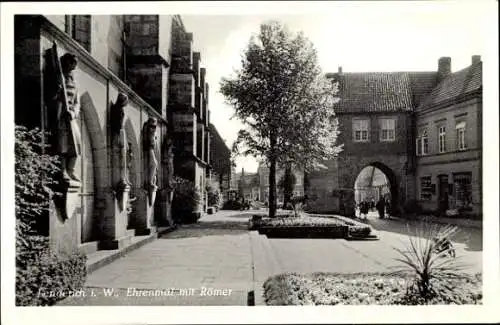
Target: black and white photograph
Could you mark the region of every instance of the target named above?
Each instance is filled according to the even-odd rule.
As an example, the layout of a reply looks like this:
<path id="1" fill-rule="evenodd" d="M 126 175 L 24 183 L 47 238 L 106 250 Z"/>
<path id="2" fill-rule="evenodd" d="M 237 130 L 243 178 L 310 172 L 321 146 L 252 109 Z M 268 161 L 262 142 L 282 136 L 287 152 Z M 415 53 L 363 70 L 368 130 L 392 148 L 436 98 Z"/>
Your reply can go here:
<path id="1" fill-rule="evenodd" d="M 56 314 L 79 323 L 286 322 L 323 322 L 500 321 L 494 309 L 499 297 L 498 124 L 498 2 L 486 1 L 319 1 L 151 2 L 2 4 L 2 299 L 4 324 L 57 323 Z"/>

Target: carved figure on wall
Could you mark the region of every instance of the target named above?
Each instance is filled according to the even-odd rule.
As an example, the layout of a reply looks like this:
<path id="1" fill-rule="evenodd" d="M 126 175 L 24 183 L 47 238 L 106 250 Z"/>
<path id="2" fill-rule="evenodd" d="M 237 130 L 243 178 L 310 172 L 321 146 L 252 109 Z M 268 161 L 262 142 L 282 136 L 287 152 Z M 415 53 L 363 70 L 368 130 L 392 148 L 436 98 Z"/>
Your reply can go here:
<path id="1" fill-rule="evenodd" d="M 174 157 L 173 148 L 173 142 L 171 138 L 167 136 L 165 151 L 166 149 L 165 157 L 166 161 L 167 177 L 167 186 L 166 186 L 169 191 L 172 191 L 174 188 L 173 180 L 174 172 L 174 165 L 173 161 Z"/>
<path id="2" fill-rule="evenodd" d="M 56 152 L 61 157 L 62 173 L 63 180 L 67 181 L 80 182 L 79 178 L 75 172 L 75 167 L 78 161 L 81 157 L 81 135 L 78 121 L 78 117 L 80 113 L 80 106 L 79 95 L 76 82 L 74 78 L 74 71 L 77 66 L 77 59 L 75 55 L 68 53 L 59 58 L 55 42 L 49 53 L 49 60 L 53 70 L 55 85 L 55 91 L 50 98 L 55 106 L 51 107 L 56 110 L 56 120 L 52 131 L 55 136 L 56 140 L 55 146 Z"/>
<path id="3" fill-rule="evenodd" d="M 129 141 L 128 140 L 127 147 L 127 159 L 126 163 L 127 167 L 127 178 L 129 181 L 129 183 L 131 183 L 132 177 L 131 178 L 132 168 L 133 156 L 132 143 Z"/>
<path id="4" fill-rule="evenodd" d="M 111 107 L 110 116 L 112 139 L 112 144 L 116 151 L 116 156 L 114 166 L 118 171 L 118 178 L 117 186 L 123 188 L 130 185 L 127 169 L 127 142 L 128 142 L 124 125 L 125 123 L 125 108 L 128 103 L 128 99 L 127 95 L 123 93 L 119 93 L 115 102 Z"/>
<path id="5" fill-rule="evenodd" d="M 157 179 L 158 161 L 156 156 L 156 152 L 157 140 L 156 131 L 158 123 L 156 118 L 151 117 L 144 125 L 144 149 L 146 153 L 147 164 L 148 168 L 147 173 L 148 186 L 151 188 L 156 188 L 157 183 Z"/>

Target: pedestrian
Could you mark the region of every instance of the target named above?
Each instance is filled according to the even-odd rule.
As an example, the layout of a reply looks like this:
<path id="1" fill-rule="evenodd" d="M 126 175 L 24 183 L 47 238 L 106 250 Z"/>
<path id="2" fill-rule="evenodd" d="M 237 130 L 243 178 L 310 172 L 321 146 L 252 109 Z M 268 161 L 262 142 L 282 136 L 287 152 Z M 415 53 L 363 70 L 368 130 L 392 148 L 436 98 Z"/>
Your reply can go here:
<path id="1" fill-rule="evenodd" d="M 385 208 L 387 216 L 390 217 L 392 211 L 391 210 L 391 202 L 389 198 L 390 197 L 387 197 L 385 203 Z"/>
<path id="2" fill-rule="evenodd" d="M 385 210 L 385 201 L 383 197 L 380 197 L 379 201 L 377 202 L 376 207 L 378 211 L 379 214 L 379 218 L 384 218 Z"/>
<path id="3" fill-rule="evenodd" d="M 367 219 L 367 216 L 369 208 L 369 203 L 367 201 L 363 200 L 360 205 L 360 219 Z"/>

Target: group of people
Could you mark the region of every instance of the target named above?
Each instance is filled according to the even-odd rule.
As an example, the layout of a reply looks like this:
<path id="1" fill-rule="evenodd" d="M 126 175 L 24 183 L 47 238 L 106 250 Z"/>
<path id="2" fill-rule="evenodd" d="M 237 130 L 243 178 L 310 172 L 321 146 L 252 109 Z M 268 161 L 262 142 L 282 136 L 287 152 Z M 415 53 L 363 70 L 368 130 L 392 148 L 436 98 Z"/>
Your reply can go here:
<path id="1" fill-rule="evenodd" d="M 376 204 L 374 199 L 370 200 L 372 201 L 363 200 L 358 204 L 359 212 L 359 218 L 362 219 L 367 219 L 368 213 L 371 210 L 377 209 L 379 216 L 379 218 L 385 218 L 385 216 L 386 208 L 389 212 L 389 199 L 383 198 L 385 197 L 380 197 L 380 198 Z"/>

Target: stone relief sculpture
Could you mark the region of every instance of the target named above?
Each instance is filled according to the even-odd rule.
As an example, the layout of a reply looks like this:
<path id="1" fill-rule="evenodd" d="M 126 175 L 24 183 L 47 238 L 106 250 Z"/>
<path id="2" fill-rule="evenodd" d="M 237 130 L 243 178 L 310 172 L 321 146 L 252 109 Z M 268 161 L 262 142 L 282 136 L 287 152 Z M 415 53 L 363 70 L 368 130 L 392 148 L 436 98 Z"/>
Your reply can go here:
<path id="1" fill-rule="evenodd" d="M 57 110 L 56 117 L 57 115 L 56 129 L 50 131 L 55 134 L 57 139 L 55 148 L 56 154 L 60 155 L 61 159 L 62 177 L 65 182 L 72 183 L 80 183 L 80 179 L 76 174 L 75 167 L 78 161 L 81 157 L 81 135 L 78 120 L 80 112 L 80 104 L 77 84 L 74 78 L 74 71 L 77 66 L 77 59 L 75 55 L 68 53 L 59 58 L 56 45 L 54 44 L 50 57 L 53 69 L 56 85 L 56 90 L 52 97 L 54 105 L 53 109 Z M 74 185 L 79 187 L 79 184 Z"/>
<path id="2" fill-rule="evenodd" d="M 167 137 L 166 141 L 165 156 L 166 161 L 167 179 L 167 190 L 172 191 L 174 188 L 173 181 L 174 169 L 173 158 L 174 160 L 173 146 L 173 142 L 171 138 Z"/>
<path id="3" fill-rule="evenodd" d="M 149 191 L 156 190 L 157 186 L 157 181 L 158 161 L 156 156 L 156 152 L 157 140 L 156 131 L 158 124 L 157 119 L 152 117 L 144 124 L 144 133 L 143 138 L 144 144 L 144 148 L 147 166 L 147 173 L 146 171 L 147 179 L 147 187 Z"/>
<path id="4" fill-rule="evenodd" d="M 124 126 L 125 122 L 125 108 L 128 103 L 128 99 L 127 95 L 123 93 L 119 93 L 115 103 L 111 106 L 110 117 L 110 122 L 112 137 L 112 142 L 115 154 L 113 165 L 116 170 L 117 176 L 116 185 L 118 189 L 123 189 L 130 186 L 129 175 L 127 169 L 128 169 L 127 156 L 127 148 L 128 142 Z"/>
<path id="5" fill-rule="evenodd" d="M 134 156 L 133 157 L 132 143 L 129 141 L 127 141 L 127 158 L 126 162 L 127 170 L 127 178 L 129 182 L 129 184 L 131 184 L 132 176 L 131 178 L 132 172 L 132 164 Z"/>
<path id="6" fill-rule="evenodd" d="M 79 125 L 80 103 L 78 88 L 74 75 L 78 62 L 76 56 L 70 53 L 59 56 L 57 45 L 54 41 L 52 47 L 45 52 L 44 87 L 44 98 L 47 109 L 47 126 L 50 133 L 49 141 L 51 153 L 60 156 L 61 180 L 57 187 L 58 194 L 54 196 L 54 201 L 62 219 L 71 218 L 80 199 L 79 194 L 81 187 L 81 181 L 76 169 L 78 163 L 82 155 L 82 139 Z"/>

